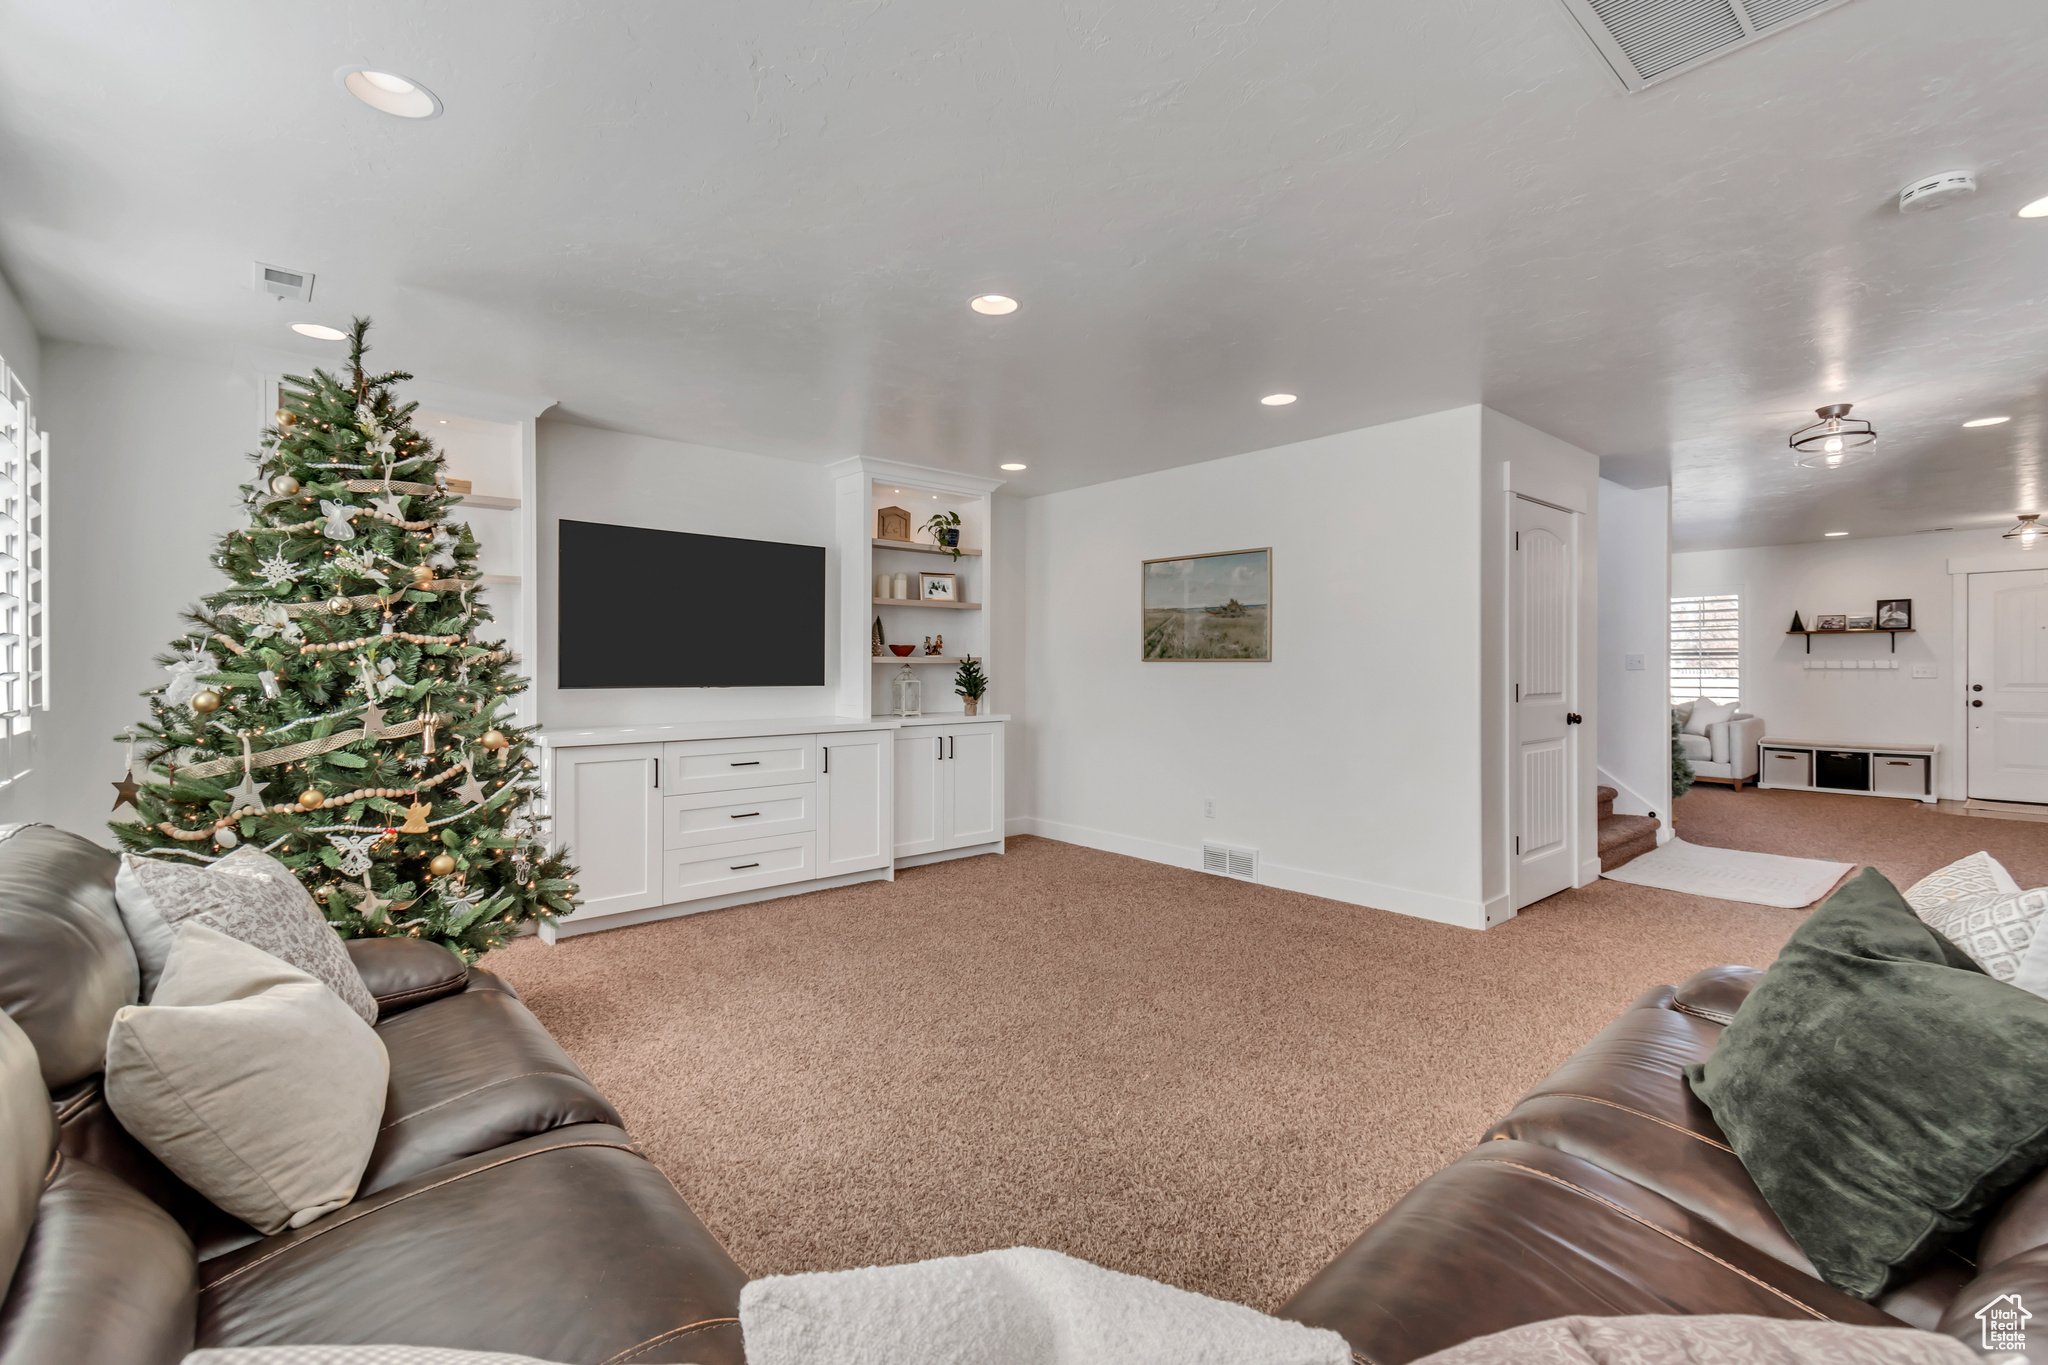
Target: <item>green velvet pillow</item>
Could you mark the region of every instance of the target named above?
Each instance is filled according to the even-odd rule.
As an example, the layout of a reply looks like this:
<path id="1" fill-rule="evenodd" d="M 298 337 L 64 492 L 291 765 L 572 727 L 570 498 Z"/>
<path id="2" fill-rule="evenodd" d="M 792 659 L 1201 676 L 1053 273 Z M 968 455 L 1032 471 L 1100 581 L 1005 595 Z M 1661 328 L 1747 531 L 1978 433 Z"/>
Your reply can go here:
<path id="1" fill-rule="evenodd" d="M 1871 1300 L 2048 1163 L 2048 1000 L 1986 976 L 1963 951 L 1922 923 L 1889 881 L 1867 867 L 1806 920 L 1741 1007 L 1707 1062 L 1687 1068 L 1687 1078 L 1790 1233 L 1829 1284 Z"/>

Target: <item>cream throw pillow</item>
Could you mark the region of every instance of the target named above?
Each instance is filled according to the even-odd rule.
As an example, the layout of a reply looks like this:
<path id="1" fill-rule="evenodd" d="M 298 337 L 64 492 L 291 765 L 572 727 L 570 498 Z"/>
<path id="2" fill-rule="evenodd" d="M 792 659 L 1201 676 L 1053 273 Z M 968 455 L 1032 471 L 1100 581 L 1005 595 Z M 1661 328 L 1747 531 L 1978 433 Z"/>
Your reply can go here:
<path id="1" fill-rule="evenodd" d="M 1720 704 L 1702 697 L 1694 702 L 1689 716 L 1683 727 L 1684 734 L 1706 735 L 1710 726 L 1732 719 L 1739 709 L 1739 703 Z"/>
<path id="2" fill-rule="evenodd" d="M 1937 870 L 1915 883 L 1903 893 L 1905 900 L 1918 914 L 1962 897 L 1995 892 L 2018 893 L 2021 889 L 2005 868 L 1987 851 L 1979 851 Z"/>
<path id="3" fill-rule="evenodd" d="M 332 988 L 365 1022 L 375 1024 L 378 1008 L 341 941 L 299 881 L 283 864 L 254 848 L 244 847 L 208 866 L 190 866 L 131 854 L 123 856 L 116 878 L 117 905 L 136 953 L 141 973 L 141 1001 L 151 1002 L 178 928 L 186 922 L 199 922 L 296 966 Z"/>
<path id="4" fill-rule="evenodd" d="M 380 1037 L 324 984 L 274 956 L 199 923 L 186 923 L 177 933 L 152 1004 L 119 1009 L 108 1034 L 105 1098 L 125 1128 L 179 1177 L 221 1208 L 266 1234 L 304 1225 L 350 1202 L 371 1154 L 384 1108 L 389 1062 Z"/>
<path id="5" fill-rule="evenodd" d="M 2025 891 L 1992 891 L 1959 897 L 1916 912 L 1922 921 L 1962 949 L 1992 978 L 2014 984 L 2048 913 L 2048 887 Z"/>

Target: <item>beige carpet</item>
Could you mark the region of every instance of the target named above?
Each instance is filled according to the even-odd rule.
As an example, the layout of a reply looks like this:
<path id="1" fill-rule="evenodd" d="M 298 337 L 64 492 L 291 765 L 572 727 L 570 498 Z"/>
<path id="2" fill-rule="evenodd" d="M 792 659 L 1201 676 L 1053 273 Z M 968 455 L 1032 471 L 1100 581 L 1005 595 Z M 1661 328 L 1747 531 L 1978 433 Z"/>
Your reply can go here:
<path id="1" fill-rule="evenodd" d="M 1524 1091 L 1647 987 L 1720 962 L 1765 965 L 1804 912 L 1701 899 L 1604 880 L 1553 898 L 1491 933 L 1472 932 L 1036 839 L 1014 840 L 1007 855 L 929 866 L 880 882 L 542 945 L 530 939 L 489 957 L 623 1112 L 631 1129 L 740 1263 L 755 1274 L 891 1263 L 1026 1243 L 1262 1308 L 1273 1308 L 1411 1186 L 1461 1152 Z M 1866 863 L 1904 880 L 1988 846 L 2026 886 L 2048 883 L 2048 829 L 2020 822 L 1943 818 L 1913 802 L 1702 788 L 1678 806 L 1680 826 L 1692 842 Z"/>

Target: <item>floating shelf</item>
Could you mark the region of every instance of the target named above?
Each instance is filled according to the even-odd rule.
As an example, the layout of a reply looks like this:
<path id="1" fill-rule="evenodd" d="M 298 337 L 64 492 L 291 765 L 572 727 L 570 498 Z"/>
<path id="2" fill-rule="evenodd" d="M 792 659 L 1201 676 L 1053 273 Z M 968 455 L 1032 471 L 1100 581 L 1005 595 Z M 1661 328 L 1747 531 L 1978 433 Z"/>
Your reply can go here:
<path id="1" fill-rule="evenodd" d="M 481 494 L 461 494 L 455 500 L 468 507 L 502 510 L 516 510 L 522 505 L 521 498 Z"/>
<path id="2" fill-rule="evenodd" d="M 983 604 L 977 603 L 949 602 L 907 598 L 872 598 L 873 606 L 915 607 L 960 610 L 979 610 Z"/>
<path id="3" fill-rule="evenodd" d="M 965 661 L 965 656 L 934 656 L 915 653 L 909 656 L 896 656 L 892 654 L 873 657 L 870 662 L 877 664 L 915 663 L 956 665 Z"/>
<path id="4" fill-rule="evenodd" d="M 517 575 L 485 574 L 478 576 L 479 583 L 486 585 L 504 585 L 517 586 L 522 582 L 521 577 Z"/>
<path id="5" fill-rule="evenodd" d="M 880 548 L 952 556 L 952 550 L 935 545 L 881 538 L 873 538 L 870 544 L 875 548 Z M 977 549 L 961 548 L 959 554 L 964 557 L 980 557 L 983 552 Z"/>
<path id="6" fill-rule="evenodd" d="M 1811 637 L 1818 635 L 1825 636 L 1832 636 L 1858 634 L 1886 634 L 1892 637 L 1890 643 L 1892 652 L 1896 653 L 1896 635 L 1902 633 L 1914 633 L 1914 628 L 1870 628 L 1866 629 L 1849 629 L 1834 631 L 1806 630 L 1784 632 L 1789 636 L 1807 636 L 1805 643 L 1806 653 L 1811 654 Z"/>

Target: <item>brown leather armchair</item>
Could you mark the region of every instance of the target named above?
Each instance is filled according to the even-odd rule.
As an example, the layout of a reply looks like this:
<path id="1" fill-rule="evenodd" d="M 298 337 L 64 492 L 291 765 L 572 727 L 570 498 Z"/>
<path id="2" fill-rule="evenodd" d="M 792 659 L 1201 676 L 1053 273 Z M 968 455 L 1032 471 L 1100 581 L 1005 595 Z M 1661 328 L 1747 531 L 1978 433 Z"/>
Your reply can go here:
<path id="1" fill-rule="evenodd" d="M 350 952 L 381 1009 L 377 1026 L 392 1063 L 384 1126 L 354 1202 L 306 1227 L 264 1238 L 187 1187 L 120 1128 L 99 1088 L 112 1013 L 135 1000 L 137 968 L 114 902 L 115 856 L 79 837 L 31 825 L 0 838 L 0 1005 L 29 1037 L 54 1107 L 54 1146 L 27 1239 L 0 1311 L 0 1365 L 90 1361 L 97 1365 L 164 1365 L 197 1346 L 388 1342 L 500 1351 L 564 1362 L 740 1364 L 737 1302 L 745 1276 L 623 1130 L 620 1117 L 503 982 L 433 945 L 400 939 L 351 942 Z"/>

